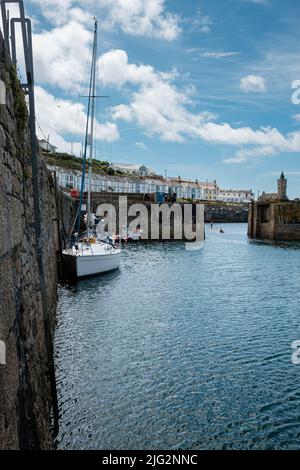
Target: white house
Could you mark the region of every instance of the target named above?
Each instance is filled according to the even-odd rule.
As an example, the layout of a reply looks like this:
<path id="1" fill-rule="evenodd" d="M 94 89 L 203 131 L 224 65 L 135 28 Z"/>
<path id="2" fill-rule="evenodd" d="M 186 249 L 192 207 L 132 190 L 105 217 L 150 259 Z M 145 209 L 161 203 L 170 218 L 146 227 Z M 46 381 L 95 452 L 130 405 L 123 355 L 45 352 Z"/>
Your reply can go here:
<path id="1" fill-rule="evenodd" d="M 147 177 L 129 176 L 115 176 L 109 175 L 93 174 L 92 178 L 91 187 L 93 192 L 107 192 L 111 191 L 117 193 L 140 193 L 144 194 L 157 193 L 175 193 L 178 199 L 191 199 L 197 201 L 216 201 L 232 203 L 248 203 L 255 198 L 252 190 L 220 190 L 216 182 L 201 182 L 178 178 Z M 81 187 L 81 172 L 76 170 L 70 170 L 55 166 L 49 166 L 50 171 L 55 172 L 59 186 L 71 188 L 80 191 Z M 84 191 L 88 191 L 89 177 L 86 175 Z"/>
<path id="2" fill-rule="evenodd" d="M 55 152 L 57 149 L 58 148 L 53 145 L 49 143 L 51 142 L 44 140 L 46 139 L 42 139 L 38 141 L 39 145 L 41 149 L 46 151 L 48 152 L 55 153 Z"/>
<path id="3" fill-rule="evenodd" d="M 114 163 L 111 165 L 114 170 L 118 170 L 123 172 L 143 177 L 148 177 L 155 176 L 155 172 L 153 169 L 149 168 L 144 165 L 137 164 L 119 163 Z"/>
<path id="4" fill-rule="evenodd" d="M 228 190 L 220 190 L 217 199 L 218 201 L 232 203 L 249 203 L 256 198 L 252 190 L 234 190 L 230 189 Z"/>
<path id="5" fill-rule="evenodd" d="M 202 188 L 203 192 L 203 199 L 206 200 L 210 200 L 214 201 L 217 200 L 219 192 L 220 191 L 216 181 L 211 182 L 207 181 L 205 182 L 200 182 L 198 183 L 201 188 Z"/>
<path id="6" fill-rule="evenodd" d="M 187 179 L 175 178 L 168 178 L 167 181 L 172 192 L 176 194 L 178 198 L 186 199 L 201 200 L 210 199 L 204 189 L 211 185 L 214 189 L 215 185 L 212 183 L 200 183 L 196 180 L 197 181 Z"/>

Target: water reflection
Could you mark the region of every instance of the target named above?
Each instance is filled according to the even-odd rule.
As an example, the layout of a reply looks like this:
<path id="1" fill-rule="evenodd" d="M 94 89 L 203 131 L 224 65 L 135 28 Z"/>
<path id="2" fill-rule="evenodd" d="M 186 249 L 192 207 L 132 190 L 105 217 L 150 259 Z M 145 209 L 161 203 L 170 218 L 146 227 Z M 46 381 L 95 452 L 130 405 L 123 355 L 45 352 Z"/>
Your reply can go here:
<path id="1" fill-rule="evenodd" d="M 60 412 L 59 448 L 68 449 L 298 449 L 300 433 L 300 369 L 291 363 L 292 342 L 300 338 L 299 300 L 300 262 L 299 244 L 276 244 L 249 242 L 246 235 L 248 229 L 244 224 L 230 225 L 224 226 L 224 234 L 208 228 L 204 250 L 197 252 L 186 251 L 181 243 L 130 246 L 124 250 L 120 271 L 61 288 L 58 324 L 56 335 L 56 362 Z"/>

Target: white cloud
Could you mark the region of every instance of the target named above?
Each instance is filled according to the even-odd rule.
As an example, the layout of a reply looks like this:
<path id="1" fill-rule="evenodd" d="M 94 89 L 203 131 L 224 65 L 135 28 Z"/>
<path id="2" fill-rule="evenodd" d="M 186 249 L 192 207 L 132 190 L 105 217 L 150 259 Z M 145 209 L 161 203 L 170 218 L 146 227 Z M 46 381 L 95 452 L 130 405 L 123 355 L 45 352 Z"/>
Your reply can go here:
<path id="1" fill-rule="evenodd" d="M 121 104 L 116 106 L 115 106 L 112 111 L 113 116 L 114 120 L 122 120 L 128 122 L 132 122 L 134 119 L 134 114 L 131 109 L 128 105 Z"/>
<path id="2" fill-rule="evenodd" d="M 69 20 L 69 12 L 72 8 L 75 3 L 74 0 L 43 0 L 42 2 L 39 0 L 28 0 L 32 3 L 36 5 L 41 8 L 41 13 L 51 22 L 56 25 L 61 25 Z"/>
<path id="3" fill-rule="evenodd" d="M 177 71 L 159 72 L 150 65 L 129 63 L 126 51 L 120 50 L 113 50 L 101 56 L 99 63 L 103 78 L 107 83 L 120 89 L 126 87 L 126 102 L 113 107 L 113 123 L 97 124 L 97 134 L 104 140 L 115 140 L 120 138 L 116 121 L 123 120 L 138 125 L 147 136 L 156 137 L 164 141 L 184 142 L 190 139 L 200 139 L 209 143 L 226 145 L 237 148 L 236 155 L 225 161 L 232 163 L 239 163 L 254 158 L 273 155 L 282 152 L 300 152 L 300 131 L 284 136 L 277 129 L 265 128 L 254 130 L 249 127 L 232 127 L 229 123 L 216 123 L 217 116 L 206 111 L 197 113 L 193 108 L 193 97 L 196 91 L 192 88 L 179 89 L 174 82 L 178 75 Z M 44 31 L 34 35 L 35 61 L 37 81 L 44 85 L 55 85 L 66 91 L 79 89 L 81 81 L 86 80 L 92 37 L 91 28 L 87 28 L 85 24 L 90 18 L 81 14 L 79 7 L 83 2 L 72 0 L 45 0 L 45 10 L 49 18 L 56 7 L 66 14 L 66 24 L 62 24 L 49 31 Z M 70 101 L 57 99 L 40 86 L 36 89 L 38 119 L 45 133 L 51 135 L 51 141 L 61 149 L 70 150 L 65 136 L 72 134 L 78 137 L 78 147 L 86 118 L 83 104 Z M 133 0 L 123 20 L 119 15 L 109 20 L 109 5 L 113 10 L 117 4 L 122 12 L 128 7 L 128 0 L 117 0 L 113 6 L 111 0 L 99 0 L 98 5 L 107 9 L 106 24 L 108 20 L 130 34 L 140 34 L 167 39 L 176 37 L 163 23 L 163 19 L 170 20 L 163 0 L 153 0 L 151 8 L 145 12 L 146 0 Z M 262 76 L 250 75 L 241 79 L 241 88 L 245 91 L 266 92 L 266 82 Z M 206 52 L 207 57 L 220 58 L 235 54 L 231 52 Z M 209 26 L 212 20 L 206 18 L 202 24 Z M 199 28 L 201 19 L 197 18 Z M 77 130 L 73 122 L 77 121 Z M 130 29 L 136 26 L 135 31 Z"/>
<path id="4" fill-rule="evenodd" d="M 94 18 L 88 11 L 82 9 L 82 8 L 77 7 L 75 8 L 71 8 L 68 12 L 69 21 L 73 21 L 89 26 L 89 29 L 91 29 L 91 25 L 93 24 Z"/>
<path id="5" fill-rule="evenodd" d="M 149 150 L 147 146 L 146 146 L 144 142 L 137 142 L 136 141 L 135 146 L 145 151 L 148 151 Z"/>
<path id="6" fill-rule="evenodd" d="M 180 90 L 175 86 L 174 80 L 179 75 L 173 70 L 168 73 L 156 71 L 151 65 L 129 63 L 127 53 L 122 50 L 112 50 L 102 56 L 99 60 L 101 74 L 108 84 L 120 89 L 126 87 L 126 96 L 129 100 L 128 104 L 121 103 L 113 108 L 112 113 L 114 123 L 98 126 L 98 133 L 105 140 L 115 140 L 119 138 L 119 134 L 116 121 L 123 120 L 134 124 L 141 128 L 145 135 L 172 142 L 184 142 L 190 139 L 200 139 L 213 144 L 220 144 L 239 148 L 234 156 L 227 159 L 225 163 L 240 163 L 253 158 L 268 156 L 283 152 L 300 152 L 300 132 L 295 132 L 286 136 L 282 135 L 277 129 L 265 128 L 254 130 L 249 127 L 232 127 L 229 123 L 215 123 L 217 116 L 206 111 L 198 113 L 192 112 L 193 97 L 197 91 L 193 88 L 187 88 Z M 87 54 L 91 37 L 80 24 L 74 22 L 45 34 L 49 36 L 48 52 L 51 58 L 50 67 L 43 69 L 42 56 L 37 54 L 40 78 L 46 81 L 53 82 L 65 89 L 71 86 L 77 86 L 81 78 L 86 76 L 86 69 L 77 60 L 79 56 Z M 62 136 L 81 132 L 85 125 L 85 117 L 84 105 L 65 100 L 58 100 L 41 88 L 37 88 L 37 105 L 38 117 L 45 132 L 50 134 L 52 142 L 62 149 L 69 150 L 69 145 Z M 81 54 L 71 46 L 75 25 L 84 39 Z M 55 76 L 57 65 L 66 60 L 68 64 Z M 74 120 L 77 120 L 79 130 L 74 129 Z M 65 32 L 71 39 L 67 40 L 64 48 Z M 72 63 L 74 73 L 69 72 Z M 46 38 L 40 37 L 41 43 Z"/>
<path id="7" fill-rule="evenodd" d="M 241 54 L 240 53 L 239 51 L 205 51 L 201 48 L 195 47 L 197 48 L 191 48 L 187 49 L 187 53 L 191 54 L 195 53 L 201 57 L 208 58 L 216 59 L 220 59 L 229 57 L 233 57 Z"/>
<path id="8" fill-rule="evenodd" d="M 286 135 L 281 134 L 276 128 L 262 127 L 256 130 L 249 127 L 232 127 L 229 123 L 216 123 L 217 116 L 207 112 L 196 113 L 192 111 L 193 97 L 196 93 L 195 88 L 178 89 L 173 82 L 177 72 L 161 73 L 150 66 L 142 64 L 133 64 L 128 61 L 128 57 L 125 51 L 113 50 L 101 57 L 100 62 L 105 69 L 105 75 L 109 84 L 119 88 L 126 87 L 126 96 L 130 99 L 128 104 L 121 103 L 113 108 L 113 119 L 131 122 L 141 128 L 148 137 L 157 137 L 163 141 L 178 142 L 184 142 L 190 139 L 200 139 L 212 144 L 220 144 L 239 148 L 234 156 L 225 160 L 226 163 L 240 163 L 253 158 L 269 156 L 284 152 L 300 152 L 300 132 L 296 132 Z M 131 84 L 133 89 L 129 92 Z"/>
<path id="9" fill-rule="evenodd" d="M 198 8 L 195 17 L 190 22 L 192 30 L 199 31 L 203 33 L 208 33 L 211 31 L 211 27 L 213 23 L 212 19 L 207 15 L 203 14 L 201 8 Z"/>
<path id="10" fill-rule="evenodd" d="M 208 51 L 201 54 L 203 57 L 220 59 L 221 58 L 231 57 L 236 56 L 240 54 L 239 52 L 230 51 L 226 52 L 218 51 L 212 51 L 210 52 Z"/>
<path id="11" fill-rule="evenodd" d="M 99 62 L 100 72 L 103 76 L 103 80 L 110 84 L 119 87 L 123 86 L 126 83 L 131 83 L 137 85 L 148 83 L 152 83 L 156 78 L 157 75 L 152 66 L 129 64 L 127 53 L 123 50 L 111 50 L 100 57 Z"/>
<path id="12" fill-rule="evenodd" d="M 77 9 L 71 9 L 72 19 L 66 24 L 54 28 L 48 31 L 43 31 L 33 36 L 36 77 L 37 81 L 43 85 L 48 84 L 55 85 L 66 91 L 78 92 L 84 80 L 86 81 L 88 67 L 91 54 L 92 30 L 87 28 L 84 24 L 74 20 L 81 15 L 81 11 Z M 116 84 L 123 85 L 124 81 L 128 81 L 136 83 L 143 83 L 147 80 L 152 81 L 155 72 L 152 66 L 141 66 L 129 65 L 127 62 L 127 56 L 125 52 L 120 50 L 115 50 L 103 55 L 100 62 L 100 68 L 109 74 L 107 80 L 112 84 Z M 46 0 L 51 1 L 55 2 L 55 0 Z"/>
<path id="13" fill-rule="evenodd" d="M 240 145 L 267 145 L 269 141 L 278 142 L 285 138 L 275 129 L 262 129 L 255 131 L 248 127 L 234 129 L 228 124 L 219 124 L 212 122 L 217 117 L 208 112 L 194 113 L 188 109 L 196 90 L 185 89 L 180 91 L 172 82 L 173 74 L 162 74 L 155 71 L 151 66 L 129 64 L 126 52 L 117 50 L 105 54 L 100 60 L 105 69 L 105 76 L 109 83 L 119 87 L 129 83 L 140 86 L 138 90 L 132 93 L 132 99 L 128 105 L 122 104 L 113 108 L 113 116 L 115 120 L 123 120 L 135 123 L 142 128 L 147 135 L 157 136 L 163 140 L 182 142 L 189 137 L 200 138 L 209 142 L 239 146 Z"/>
<path id="14" fill-rule="evenodd" d="M 113 50 L 103 55 L 100 59 L 100 67 L 104 72 L 106 82 L 119 88 L 129 84 L 138 86 L 138 90 L 131 93 L 131 102 L 127 105 L 121 104 L 113 108 L 113 116 L 115 120 L 124 120 L 128 122 L 134 122 L 143 129 L 146 134 L 152 136 L 157 135 L 161 140 L 183 142 L 187 136 L 195 136 L 197 132 L 197 127 L 207 121 L 215 118 L 214 114 L 205 112 L 196 114 L 188 111 L 187 106 L 192 104 L 191 98 L 195 93 L 195 89 L 191 87 L 187 88 L 183 91 L 179 91 L 172 82 L 178 76 L 174 70 L 169 73 L 156 72 L 153 67 L 142 64 L 138 65 L 129 63 L 127 53 L 121 50 Z"/>
<path id="15" fill-rule="evenodd" d="M 36 99 L 36 110 L 38 122 L 46 136 L 50 135 L 50 142 L 55 145 L 62 151 L 70 151 L 70 143 L 66 141 L 64 136 L 71 135 L 79 141 L 74 144 L 78 151 L 81 147 L 81 143 L 83 139 L 86 123 L 86 115 L 84 105 L 80 103 L 75 103 L 69 100 L 58 99 L 41 87 L 36 87 L 35 91 Z M 116 124 L 108 122 L 103 124 L 96 121 L 95 126 L 95 139 L 106 141 L 114 141 L 119 139 L 119 132 Z M 40 133 L 38 128 L 38 135 Z"/>
<path id="16" fill-rule="evenodd" d="M 72 19 L 83 22 L 87 22 L 91 16 L 87 16 L 86 11 L 90 11 L 91 15 L 98 16 L 101 20 L 101 26 L 110 30 L 118 28 L 129 35 L 151 37 L 172 41 L 178 37 L 181 32 L 180 21 L 179 17 L 167 11 L 165 4 L 165 0 L 97 0 L 97 2 L 90 0 L 43 0 L 41 7 L 41 11 L 46 18 L 54 24 L 61 25 Z M 81 21 L 78 15 L 79 11 L 77 7 L 81 7 Z M 33 2 L 40 4 L 40 0 L 30 0 Z"/>
<path id="17" fill-rule="evenodd" d="M 271 143 L 277 146 L 284 145 L 285 139 L 281 133 L 277 129 L 271 128 L 261 128 L 258 130 L 254 130 L 249 127 L 233 128 L 227 123 L 218 124 L 216 123 L 208 123 L 201 128 L 199 133 L 202 138 L 210 142 L 218 143 L 236 146 L 247 145 L 254 145 L 265 146 Z"/>
<path id="18" fill-rule="evenodd" d="M 90 58 L 90 46 L 92 39 L 92 33 L 86 30 L 83 25 L 74 21 L 72 21 L 64 26 L 33 35 L 34 57 L 37 83 L 45 84 L 49 84 L 58 86 L 65 91 L 70 89 L 78 91 L 82 82 L 87 78 L 87 65 Z"/>
<path id="19" fill-rule="evenodd" d="M 214 116 L 203 113 L 195 114 L 189 111 L 186 106 L 190 103 L 190 97 L 184 92 L 179 91 L 170 83 L 159 80 L 150 85 L 142 86 L 139 91 L 133 94 L 133 99 L 126 109 L 132 121 L 144 130 L 145 134 L 152 137 L 156 136 L 164 141 L 179 142 L 183 142 L 188 138 L 195 138 L 198 134 L 198 129 L 210 118 Z M 115 118 L 120 117 L 120 109 L 116 108 Z"/>
<path id="20" fill-rule="evenodd" d="M 241 79 L 240 86 L 243 91 L 247 92 L 251 92 L 262 93 L 266 92 L 267 86 L 264 78 L 260 76 L 254 75 L 249 75 Z"/>
<path id="21" fill-rule="evenodd" d="M 290 133 L 285 136 L 279 133 L 276 129 L 272 129 L 273 132 L 265 132 L 266 143 L 264 144 L 262 139 L 258 141 L 259 146 L 255 146 L 251 148 L 247 148 L 239 150 L 236 155 L 230 158 L 224 160 L 225 163 L 241 163 L 254 158 L 272 156 L 282 153 L 290 153 L 288 152 L 296 153 L 300 153 L 300 132 L 296 132 Z"/>
<path id="22" fill-rule="evenodd" d="M 224 160 L 224 163 L 242 163 L 250 159 L 250 158 L 259 157 L 273 156 L 276 152 L 275 148 L 271 145 L 264 145 L 260 147 L 255 147 L 251 149 L 243 149 L 238 151 L 234 157 L 228 158 Z"/>
<path id="23" fill-rule="evenodd" d="M 292 116 L 293 120 L 297 121 L 295 122 L 300 122 L 300 114 L 296 114 Z"/>
<path id="24" fill-rule="evenodd" d="M 250 3 L 260 4 L 264 5 L 268 4 L 268 0 L 243 0 Z"/>
<path id="25" fill-rule="evenodd" d="M 170 41 L 177 38 L 181 31 L 179 24 L 179 20 L 178 16 L 167 12 L 165 6 L 165 0 L 99 0 L 99 6 L 106 6 L 107 16 L 106 23 L 110 24 L 110 28 L 118 27 L 124 32 L 133 35 L 140 35 L 148 37 L 154 37 Z"/>

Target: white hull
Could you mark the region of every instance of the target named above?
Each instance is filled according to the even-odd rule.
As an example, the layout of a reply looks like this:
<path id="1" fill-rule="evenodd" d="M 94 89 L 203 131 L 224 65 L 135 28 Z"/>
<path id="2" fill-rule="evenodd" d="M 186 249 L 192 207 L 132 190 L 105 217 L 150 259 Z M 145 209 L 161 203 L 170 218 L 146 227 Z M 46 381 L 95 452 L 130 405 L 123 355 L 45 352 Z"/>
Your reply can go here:
<path id="1" fill-rule="evenodd" d="M 63 251 L 63 259 L 69 273 L 74 277 L 81 278 L 93 276 L 104 273 L 110 272 L 118 269 L 120 265 L 121 254 L 120 250 L 112 249 L 108 250 L 106 249 L 98 250 L 96 244 L 92 249 L 93 251 L 85 249 L 77 252 L 74 249 Z"/>
<path id="2" fill-rule="evenodd" d="M 121 254 L 120 250 L 109 244 L 101 240 L 100 236 L 95 238 L 91 232 L 91 225 L 94 226 L 95 222 L 95 217 L 91 212 L 91 193 L 92 171 L 92 160 L 94 156 L 93 149 L 93 141 L 95 114 L 96 82 L 97 62 L 98 62 L 97 51 L 97 37 L 98 23 L 95 18 L 94 40 L 93 47 L 92 66 L 90 80 L 91 86 L 89 92 L 89 101 L 86 128 L 85 150 L 83 158 L 82 188 L 80 198 L 80 205 L 77 216 L 79 219 L 78 233 L 80 230 L 80 222 L 83 210 L 83 193 L 85 178 L 85 174 L 87 155 L 87 149 L 89 146 L 89 162 L 88 195 L 86 207 L 85 221 L 87 230 L 86 238 L 69 249 L 63 251 L 63 260 L 70 274 L 75 277 L 80 278 L 88 277 L 112 271 L 119 268 Z M 99 226 L 104 232 L 105 224 L 100 222 Z M 79 232 L 76 239 L 78 240 Z"/>

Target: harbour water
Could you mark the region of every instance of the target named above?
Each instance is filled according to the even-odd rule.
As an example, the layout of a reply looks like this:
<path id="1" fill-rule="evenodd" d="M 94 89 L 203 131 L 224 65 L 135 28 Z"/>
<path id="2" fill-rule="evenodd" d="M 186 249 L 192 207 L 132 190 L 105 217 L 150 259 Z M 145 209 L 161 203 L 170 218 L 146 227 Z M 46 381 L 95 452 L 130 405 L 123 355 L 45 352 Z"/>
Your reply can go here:
<path id="1" fill-rule="evenodd" d="M 57 442 L 59 449 L 298 449 L 300 436 L 300 366 L 293 365 L 291 343 L 300 338 L 300 245 L 255 243 L 247 240 L 246 224 L 224 225 L 225 235 L 207 227 L 207 240 L 202 252 L 186 251 L 182 243 L 133 245 L 123 250 L 121 271 L 60 288 L 59 314 L 56 335 L 56 362 L 60 415 L 60 431 Z"/>

